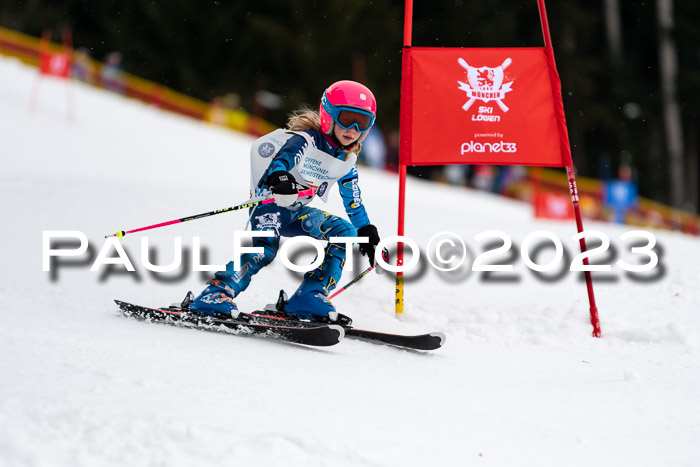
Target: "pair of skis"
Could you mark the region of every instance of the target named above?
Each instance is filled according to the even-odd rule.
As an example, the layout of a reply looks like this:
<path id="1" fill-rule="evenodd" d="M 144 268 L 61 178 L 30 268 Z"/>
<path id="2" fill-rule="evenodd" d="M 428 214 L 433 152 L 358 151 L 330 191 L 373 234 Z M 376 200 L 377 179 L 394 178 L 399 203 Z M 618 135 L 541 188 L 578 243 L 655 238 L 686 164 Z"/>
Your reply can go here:
<path id="1" fill-rule="evenodd" d="M 115 300 L 121 312 L 128 317 L 174 325 L 214 331 L 229 332 L 236 334 L 253 334 L 295 343 L 314 346 L 329 346 L 337 344 L 345 337 L 353 338 L 415 350 L 434 350 L 441 347 L 445 341 L 445 335 L 440 332 L 416 335 L 402 335 L 356 329 L 346 321 L 342 324 L 309 322 L 283 318 L 267 314 L 263 311 L 255 313 L 240 312 L 236 318 L 222 317 L 204 317 L 186 308 L 175 306 L 156 308 L 142 306 Z"/>
<path id="2" fill-rule="evenodd" d="M 337 323 L 322 323 L 302 321 L 278 316 L 279 313 L 268 314 L 271 310 L 253 313 L 240 313 L 235 318 L 227 317 L 204 317 L 190 310 L 185 302 L 180 306 L 174 306 L 159 308 L 147 307 L 115 300 L 121 312 L 127 316 L 139 319 L 193 328 L 217 331 L 227 331 L 239 334 L 255 334 L 296 343 L 315 346 L 329 346 L 337 344 L 345 337 L 349 337 L 416 350 L 433 350 L 441 347 L 445 341 L 445 335 L 439 332 L 417 335 L 402 335 L 357 329 L 351 326 L 351 320 L 341 315 Z M 273 203 L 274 199 L 253 199 L 240 205 L 126 231 L 121 230 L 113 235 L 120 239 L 129 234 L 189 221 L 227 212 L 240 210 L 264 204 Z M 372 266 L 335 293 L 334 296 L 346 289 L 373 270 Z M 301 197 L 314 195 L 314 190 L 310 189 L 297 194 Z M 279 300 L 276 311 L 280 311 L 284 303 Z M 381 254 L 388 261 L 388 253 L 385 249 Z M 280 294 L 280 300 L 284 299 L 284 294 Z"/>

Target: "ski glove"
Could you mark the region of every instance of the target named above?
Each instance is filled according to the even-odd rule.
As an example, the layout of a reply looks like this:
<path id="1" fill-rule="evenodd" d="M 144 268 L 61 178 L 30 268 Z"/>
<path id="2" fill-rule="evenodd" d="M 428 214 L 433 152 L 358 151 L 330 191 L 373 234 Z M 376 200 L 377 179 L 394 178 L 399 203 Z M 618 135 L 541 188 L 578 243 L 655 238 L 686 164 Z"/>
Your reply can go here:
<path id="1" fill-rule="evenodd" d="M 360 243 L 359 246 L 360 253 L 364 256 L 368 256 L 369 262 L 371 267 L 375 267 L 375 251 L 380 239 L 377 229 L 374 225 L 369 224 L 358 229 L 358 237 L 368 237 L 369 241 L 366 243 Z"/>
<path id="2" fill-rule="evenodd" d="M 297 200 L 298 194 L 298 189 L 296 181 L 293 175 L 288 172 L 282 171 L 278 171 L 271 174 L 267 177 L 266 184 L 269 186 L 276 204 L 280 207 L 289 207 Z"/>

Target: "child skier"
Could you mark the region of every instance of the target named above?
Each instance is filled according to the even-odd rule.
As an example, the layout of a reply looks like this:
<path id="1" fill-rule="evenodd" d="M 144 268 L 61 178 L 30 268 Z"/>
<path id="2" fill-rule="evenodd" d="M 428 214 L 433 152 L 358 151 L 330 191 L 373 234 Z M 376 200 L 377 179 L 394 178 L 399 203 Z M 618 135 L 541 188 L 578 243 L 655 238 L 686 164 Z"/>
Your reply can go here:
<path id="1" fill-rule="evenodd" d="M 279 129 L 255 141 L 251 149 L 251 191 L 254 196 L 272 196 L 275 202 L 251 209 L 251 230 L 256 231 L 273 231 L 274 237 L 253 237 L 253 246 L 263 248 L 263 253 L 241 255 L 239 271 L 234 271 L 234 261 L 228 263 L 225 270 L 216 272 L 214 277 L 190 305 L 190 309 L 204 315 L 229 315 L 238 310 L 233 299 L 247 288 L 253 275 L 273 260 L 277 253 L 281 236 L 290 237 L 304 235 L 326 241 L 333 237 L 367 237 L 369 242 L 360 244 L 360 252 L 369 258 L 370 266 L 375 264 L 375 249 L 380 240 L 376 227 L 370 222 L 360 195 L 356 163 L 361 144 L 374 123 L 376 116 L 376 101 L 371 91 L 362 84 L 351 81 L 339 81 L 327 88 L 323 94 L 319 112 L 311 110 L 298 111 L 291 116 L 287 130 Z M 327 296 L 340 278 L 346 255 L 345 244 L 328 242 L 322 264 L 317 268 L 305 274 L 302 282 L 285 307 L 285 311 L 305 319 L 322 322 L 335 321 L 339 315 Z M 326 201 L 329 189 L 337 182 L 349 221 L 307 205 L 316 195 Z M 314 195 L 300 198 L 298 192 L 310 188 L 314 189 Z"/>

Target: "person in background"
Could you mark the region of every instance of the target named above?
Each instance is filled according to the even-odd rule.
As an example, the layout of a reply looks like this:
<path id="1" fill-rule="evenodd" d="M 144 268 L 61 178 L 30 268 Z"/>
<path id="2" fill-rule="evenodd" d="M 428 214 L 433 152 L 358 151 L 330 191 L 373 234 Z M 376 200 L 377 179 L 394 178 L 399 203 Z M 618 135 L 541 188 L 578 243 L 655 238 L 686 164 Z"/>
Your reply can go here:
<path id="1" fill-rule="evenodd" d="M 95 69 L 90 61 L 90 57 L 88 49 L 84 47 L 82 47 L 74 51 L 71 69 L 71 76 L 79 80 L 91 84 L 95 83 Z"/>
<path id="2" fill-rule="evenodd" d="M 111 52 L 106 57 L 103 65 L 100 71 L 100 85 L 105 88 L 119 93 L 123 93 L 125 89 L 124 79 L 121 67 L 122 57 L 121 52 Z"/>
<path id="3" fill-rule="evenodd" d="M 362 146 L 362 150 L 359 156 L 361 160 L 371 167 L 378 169 L 384 169 L 386 164 L 385 162 L 387 150 L 382 131 L 375 125 L 366 138 Z"/>

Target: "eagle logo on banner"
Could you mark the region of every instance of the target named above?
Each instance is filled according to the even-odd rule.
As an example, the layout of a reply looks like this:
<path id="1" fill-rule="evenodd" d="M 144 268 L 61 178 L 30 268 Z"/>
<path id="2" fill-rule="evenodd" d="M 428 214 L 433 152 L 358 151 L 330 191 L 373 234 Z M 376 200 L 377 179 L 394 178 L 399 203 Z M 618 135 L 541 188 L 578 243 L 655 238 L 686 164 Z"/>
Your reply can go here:
<path id="1" fill-rule="evenodd" d="M 505 113 L 510 109 L 503 102 L 506 93 L 511 91 L 512 81 L 504 84 L 504 71 L 512 62 L 511 58 L 507 58 L 500 66 L 494 68 L 486 67 L 482 67 L 478 68 L 470 66 L 462 57 L 458 59 L 459 64 L 467 70 L 468 83 L 457 81 L 460 84 L 459 89 L 465 91 L 469 100 L 462 106 L 463 110 L 467 111 L 477 99 L 487 103 L 493 99 Z"/>

